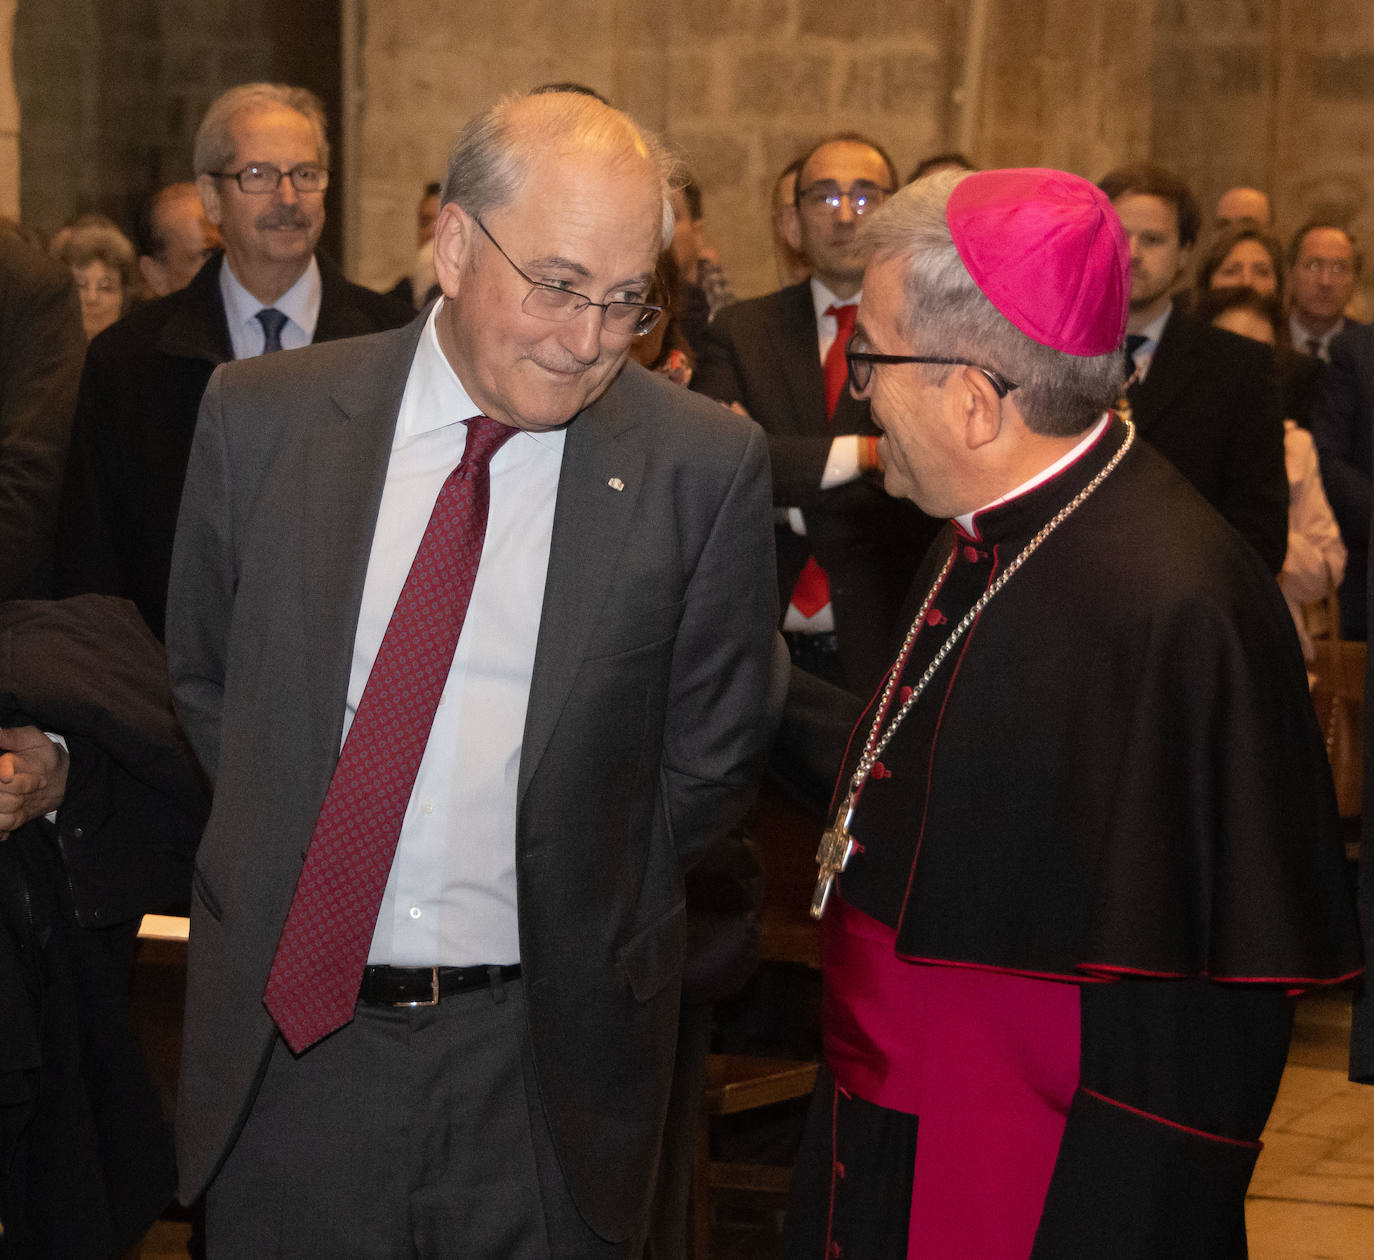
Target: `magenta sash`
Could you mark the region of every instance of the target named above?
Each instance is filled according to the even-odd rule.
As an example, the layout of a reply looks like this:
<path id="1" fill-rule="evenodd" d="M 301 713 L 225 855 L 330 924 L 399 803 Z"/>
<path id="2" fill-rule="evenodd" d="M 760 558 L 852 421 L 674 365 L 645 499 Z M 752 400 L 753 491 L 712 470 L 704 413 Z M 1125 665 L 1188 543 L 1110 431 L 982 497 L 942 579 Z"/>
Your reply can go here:
<path id="1" fill-rule="evenodd" d="M 1016 1260 L 1030 1253 L 1079 1073 L 1079 992 L 1076 984 L 967 967 L 908 963 L 895 956 L 895 932 L 833 896 L 821 926 L 824 977 L 823 1032 L 825 1060 L 841 1088 L 878 1105 L 919 1117 L 908 1254 L 910 1260 Z"/>

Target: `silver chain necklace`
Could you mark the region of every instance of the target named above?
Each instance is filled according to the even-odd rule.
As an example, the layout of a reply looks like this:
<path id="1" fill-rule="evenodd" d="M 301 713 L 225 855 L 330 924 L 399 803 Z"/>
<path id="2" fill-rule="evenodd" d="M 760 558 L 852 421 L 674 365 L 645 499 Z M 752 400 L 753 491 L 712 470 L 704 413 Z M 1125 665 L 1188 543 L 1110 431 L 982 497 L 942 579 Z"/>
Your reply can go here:
<path id="1" fill-rule="evenodd" d="M 811 917 L 820 919 L 836 878 L 844 870 L 854 848 L 854 838 L 849 829 L 858 795 L 875 763 L 946 658 L 988 604 L 1042 543 L 1086 501 L 1119 464 L 1134 443 L 1135 427 L 1129 419 L 1124 421 L 1128 433 L 1120 448 L 1091 481 L 1038 531 L 974 604 L 945 640 L 884 731 L 881 726 L 907 659 L 937 593 L 953 565 L 953 549 L 928 592 L 906 636 L 896 661 L 890 670 L 864 749 L 831 827 L 823 833 L 816 857 L 819 873 L 810 908 Z"/>

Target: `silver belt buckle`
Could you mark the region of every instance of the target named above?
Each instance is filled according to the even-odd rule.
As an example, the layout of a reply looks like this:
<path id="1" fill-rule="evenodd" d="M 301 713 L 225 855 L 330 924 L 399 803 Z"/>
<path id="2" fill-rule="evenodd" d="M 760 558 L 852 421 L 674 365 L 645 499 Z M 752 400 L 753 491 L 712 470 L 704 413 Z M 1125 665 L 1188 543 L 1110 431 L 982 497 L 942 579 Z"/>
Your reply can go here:
<path id="1" fill-rule="evenodd" d="M 428 1000 L 419 1000 L 393 1003 L 398 1007 L 415 1008 L 437 1006 L 440 1000 L 439 987 L 438 966 L 430 967 L 431 995 Z"/>

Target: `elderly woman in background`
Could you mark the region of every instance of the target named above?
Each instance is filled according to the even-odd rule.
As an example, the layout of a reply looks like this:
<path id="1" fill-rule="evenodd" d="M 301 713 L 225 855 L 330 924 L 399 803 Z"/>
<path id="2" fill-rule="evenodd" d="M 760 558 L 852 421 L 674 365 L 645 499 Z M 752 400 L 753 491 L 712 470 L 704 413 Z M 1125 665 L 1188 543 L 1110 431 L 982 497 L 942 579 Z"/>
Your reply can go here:
<path id="1" fill-rule="evenodd" d="M 1316 448 L 1311 435 L 1291 418 L 1284 418 L 1285 463 L 1290 493 L 1288 543 L 1278 581 L 1294 620 L 1305 658 L 1312 661 L 1314 652 L 1301 606 L 1321 599 L 1338 586 L 1344 577 L 1347 555 L 1322 484 Z M 1242 286 L 1214 287 L 1198 295 L 1195 312 L 1198 317 L 1234 333 L 1274 345 L 1283 322 L 1276 298 Z"/>
<path id="2" fill-rule="evenodd" d="M 135 251 L 129 239 L 110 221 L 101 216 L 90 216 L 78 221 L 62 233 L 54 251 L 55 256 L 71 268 L 80 298 L 83 327 L 88 341 L 120 318 L 130 306 L 136 274 Z"/>

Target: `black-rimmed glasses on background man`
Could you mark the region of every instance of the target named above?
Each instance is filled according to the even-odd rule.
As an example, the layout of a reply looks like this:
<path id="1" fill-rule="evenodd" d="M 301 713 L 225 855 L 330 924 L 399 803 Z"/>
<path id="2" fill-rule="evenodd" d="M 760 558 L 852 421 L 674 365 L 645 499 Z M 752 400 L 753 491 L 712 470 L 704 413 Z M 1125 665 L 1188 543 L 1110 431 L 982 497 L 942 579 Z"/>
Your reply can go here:
<path id="1" fill-rule="evenodd" d="M 296 192 L 306 194 L 323 192 L 329 184 L 329 170 L 313 163 L 299 164 L 285 171 L 266 163 L 251 163 L 235 172 L 211 172 L 213 178 L 234 179 L 245 194 L 266 194 L 275 192 L 284 176 L 288 178 Z"/>
<path id="2" fill-rule="evenodd" d="M 597 302 L 579 292 L 534 280 L 515 263 L 478 218 L 477 224 L 501 255 L 531 288 L 522 302 L 522 310 L 534 317 L 556 322 L 569 322 L 589 307 L 600 308 L 603 329 L 622 335 L 643 336 L 652 330 L 661 316 L 663 307 L 651 304 L 624 300 Z"/>
<path id="3" fill-rule="evenodd" d="M 860 216 L 878 209 L 891 194 L 891 190 L 867 181 L 857 181 L 847 189 L 843 189 L 834 181 L 819 181 L 799 190 L 796 195 L 797 205 L 804 211 L 815 214 L 833 213 L 839 210 L 843 201 L 847 199 L 855 216 Z"/>
<path id="4" fill-rule="evenodd" d="M 891 355 L 872 352 L 866 349 L 866 340 L 857 332 L 846 342 L 845 353 L 849 381 L 855 393 L 860 395 L 868 388 L 875 364 L 922 364 L 974 367 L 986 377 L 1000 399 L 1019 386 L 995 370 L 966 359 L 938 356 Z"/>

